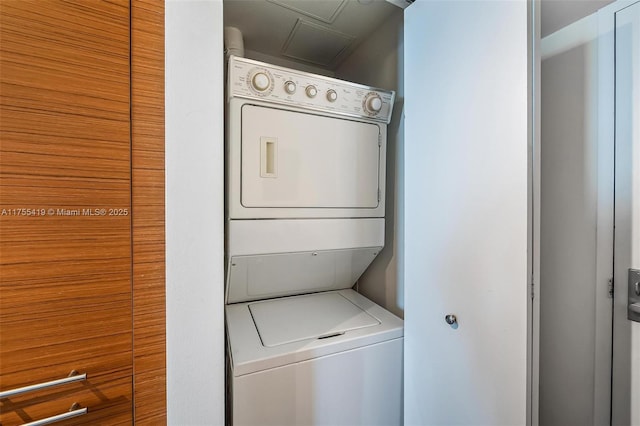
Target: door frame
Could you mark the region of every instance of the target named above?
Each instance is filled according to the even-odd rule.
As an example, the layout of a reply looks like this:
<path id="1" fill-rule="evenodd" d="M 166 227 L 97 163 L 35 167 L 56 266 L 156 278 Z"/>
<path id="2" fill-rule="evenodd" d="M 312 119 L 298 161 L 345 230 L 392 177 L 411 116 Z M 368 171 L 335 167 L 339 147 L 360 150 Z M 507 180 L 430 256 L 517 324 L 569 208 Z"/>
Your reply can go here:
<path id="1" fill-rule="evenodd" d="M 599 187 L 598 200 L 599 204 L 598 225 L 598 240 L 603 242 L 610 251 L 606 259 L 598 258 L 598 278 L 601 270 L 606 271 L 608 276 L 613 280 L 614 272 L 614 211 L 615 145 L 615 18 L 616 13 L 638 2 L 638 0 L 618 0 L 598 11 L 598 157 L 598 183 Z M 612 366 L 610 387 L 611 397 L 611 424 L 629 423 L 631 413 L 620 412 L 625 406 L 616 408 L 613 403 L 615 395 L 625 394 L 625 374 L 615 367 L 615 353 L 624 349 L 624 339 L 620 339 L 621 325 L 626 323 L 626 309 L 615 309 L 623 304 L 626 308 L 626 283 L 614 283 L 613 320 Z"/>
<path id="2" fill-rule="evenodd" d="M 530 24 L 529 38 L 530 59 L 529 96 L 529 162 L 529 202 L 528 237 L 531 253 L 528 257 L 528 283 L 530 290 L 530 297 L 527 304 L 528 309 L 527 368 L 528 387 L 527 392 L 527 423 L 531 426 L 537 426 L 539 422 L 539 382 L 540 328 L 540 231 L 541 169 L 541 65 L 542 61 L 541 48 L 541 0 L 529 0 L 529 16 Z"/>
<path id="3" fill-rule="evenodd" d="M 598 161 L 597 234 L 596 280 L 600 289 L 607 290 L 609 280 L 613 279 L 614 237 L 614 165 L 615 147 L 614 143 L 615 129 L 615 13 L 639 1 L 640 0 L 618 0 L 596 12 L 598 21 L 598 124 L 598 145 L 597 149 Z M 532 267 L 532 291 L 535 295 L 532 301 L 530 319 L 532 323 L 530 375 L 531 380 L 530 399 L 531 412 L 528 417 L 533 425 L 539 425 L 539 394 L 540 296 L 539 286 L 540 278 L 540 114 L 540 70 L 541 62 L 539 46 L 540 32 L 539 7 L 535 7 L 532 16 L 532 24 L 538 44 L 533 43 L 532 65 L 533 77 L 533 105 L 531 137 L 533 142 L 531 149 L 532 163 L 531 177 L 533 184 L 531 197 Z M 608 363 L 612 370 L 607 377 L 595 373 L 595 387 L 594 402 L 604 397 L 601 393 L 609 393 L 609 399 L 624 390 L 619 389 L 622 384 L 613 367 L 612 352 L 620 344 L 613 335 L 613 347 L 596 349 L 596 363 Z M 615 300 L 599 298 L 596 307 L 596 323 L 607 323 L 611 321 L 611 303 L 614 302 L 613 321 L 622 314 L 626 320 L 626 312 L 616 312 L 615 305 L 622 305 L 621 299 L 626 297 L 626 287 L 619 284 L 614 294 Z M 623 413 L 612 413 L 613 405 L 609 403 L 609 420 L 619 418 Z M 598 414 L 598 405 L 594 403 L 594 419 L 608 415 L 605 413 Z M 599 334 L 608 334 L 604 338 L 611 338 L 611 329 L 606 330 L 602 329 Z"/>

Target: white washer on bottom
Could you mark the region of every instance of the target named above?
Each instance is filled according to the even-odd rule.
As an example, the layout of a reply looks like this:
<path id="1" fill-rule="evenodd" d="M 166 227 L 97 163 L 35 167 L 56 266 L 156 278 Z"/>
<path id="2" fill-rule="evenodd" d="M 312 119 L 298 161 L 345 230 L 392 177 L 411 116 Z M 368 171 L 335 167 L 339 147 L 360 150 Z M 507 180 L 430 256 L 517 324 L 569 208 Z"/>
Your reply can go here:
<path id="1" fill-rule="evenodd" d="M 226 306 L 229 365 L 228 379 L 232 425 L 279 425 L 400 425 L 402 416 L 403 321 L 351 289 L 341 290 L 235 304 Z"/>

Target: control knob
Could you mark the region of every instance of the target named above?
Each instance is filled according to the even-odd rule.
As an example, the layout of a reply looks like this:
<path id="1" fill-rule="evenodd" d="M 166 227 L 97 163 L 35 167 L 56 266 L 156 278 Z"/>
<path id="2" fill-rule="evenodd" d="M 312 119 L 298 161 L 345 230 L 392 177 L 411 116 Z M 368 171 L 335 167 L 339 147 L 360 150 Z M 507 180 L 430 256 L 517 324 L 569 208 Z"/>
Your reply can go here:
<path id="1" fill-rule="evenodd" d="M 284 83 L 284 87 L 285 91 L 289 94 L 294 94 L 296 91 L 296 84 L 292 81 L 288 81 Z"/>
<path id="2" fill-rule="evenodd" d="M 309 98 L 314 98 L 317 94 L 317 90 L 315 86 L 311 85 L 310 85 L 306 87 L 306 93 Z"/>
<path id="3" fill-rule="evenodd" d="M 381 111 L 382 105 L 382 100 L 380 96 L 376 93 L 372 92 L 365 97 L 364 104 L 364 108 L 367 113 L 371 115 L 375 115 Z"/>
<path id="4" fill-rule="evenodd" d="M 338 96 L 335 90 L 330 89 L 329 91 L 328 89 L 326 96 L 328 101 L 330 102 L 334 102 L 337 100 Z"/>
<path id="5" fill-rule="evenodd" d="M 264 72 L 256 72 L 253 76 L 251 80 L 252 87 L 256 90 L 260 92 L 265 92 L 270 86 L 271 82 L 269 76 Z"/>

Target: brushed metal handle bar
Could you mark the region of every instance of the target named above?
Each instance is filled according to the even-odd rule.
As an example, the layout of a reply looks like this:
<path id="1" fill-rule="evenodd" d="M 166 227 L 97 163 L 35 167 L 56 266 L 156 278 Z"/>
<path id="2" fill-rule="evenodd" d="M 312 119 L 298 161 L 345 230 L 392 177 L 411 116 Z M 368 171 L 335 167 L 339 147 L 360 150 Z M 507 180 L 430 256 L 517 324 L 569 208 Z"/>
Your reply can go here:
<path id="1" fill-rule="evenodd" d="M 51 381 L 23 387 L 9 390 L 8 391 L 0 392 L 0 399 L 8 398 L 14 396 L 26 393 L 49 388 L 62 385 L 86 380 L 86 373 L 78 374 L 75 370 L 70 373 L 68 377 L 61 379 Z"/>
<path id="2" fill-rule="evenodd" d="M 88 413 L 88 408 L 85 407 L 81 408 L 74 408 L 80 406 L 75 402 L 71 407 L 71 408 L 68 412 L 56 415 L 43 419 L 34 421 L 29 423 L 26 423 L 22 426 L 41 426 L 50 424 L 80 416 Z"/>

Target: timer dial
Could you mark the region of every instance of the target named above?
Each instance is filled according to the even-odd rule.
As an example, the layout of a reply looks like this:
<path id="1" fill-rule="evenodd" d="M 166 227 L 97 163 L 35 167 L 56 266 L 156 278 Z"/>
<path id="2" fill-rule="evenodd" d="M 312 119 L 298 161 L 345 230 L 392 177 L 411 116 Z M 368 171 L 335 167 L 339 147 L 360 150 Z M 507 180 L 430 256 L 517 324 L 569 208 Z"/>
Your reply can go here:
<path id="1" fill-rule="evenodd" d="M 273 78 L 271 74 L 268 70 L 257 68 L 259 69 L 254 69 L 249 72 L 247 77 L 248 85 L 253 92 L 261 96 L 266 96 L 270 94 L 273 89 Z"/>
<path id="2" fill-rule="evenodd" d="M 330 89 L 330 90 L 327 91 L 326 96 L 328 101 L 330 102 L 334 102 L 337 100 L 338 96 L 335 90 Z"/>
<path id="3" fill-rule="evenodd" d="M 382 107 L 382 99 L 378 94 L 374 92 L 370 92 L 365 98 L 363 103 L 363 107 L 366 113 L 370 115 L 377 115 L 380 111 Z"/>
<path id="4" fill-rule="evenodd" d="M 270 85 L 270 82 L 268 76 L 264 73 L 258 72 L 253 76 L 252 81 L 253 88 L 259 91 L 264 91 L 268 89 Z"/>

